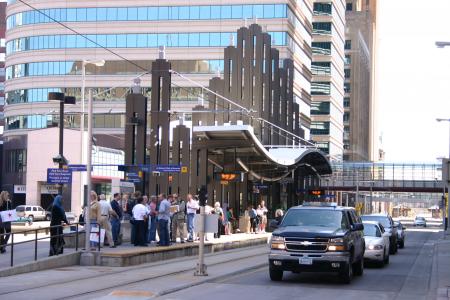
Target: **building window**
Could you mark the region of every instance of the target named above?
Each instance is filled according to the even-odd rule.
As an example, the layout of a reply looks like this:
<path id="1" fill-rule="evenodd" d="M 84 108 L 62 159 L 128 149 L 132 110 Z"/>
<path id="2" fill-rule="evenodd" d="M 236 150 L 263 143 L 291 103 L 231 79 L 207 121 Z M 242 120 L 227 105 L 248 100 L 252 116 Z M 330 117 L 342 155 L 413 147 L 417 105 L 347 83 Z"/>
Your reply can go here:
<path id="1" fill-rule="evenodd" d="M 313 135 L 329 135 L 330 133 L 330 122 L 321 122 L 313 121 L 312 123 L 311 121 L 310 133 Z"/>
<path id="2" fill-rule="evenodd" d="M 346 3 L 346 11 L 352 11 L 353 9 L 353 4 L 351 3 Z"/>
<path id="3" fill-rule="evenodd" d="M 350 126 L 344 126 L 344 133 L 349 133 L 350 131 Z"/>
<path id="4" fill-rule="evenodd" d="M 350 65 L 351 63 L 351 56 L 349 55 L 345 55 L 345 65 Z"/>
<path id="5" fill-rule="evenodd" d="M 348 68 L 344 69 L 344 71 L 345 79 L 349 79 L 351 75 L 351 70 Z"/>
<path id="6" fill-rule="evenodd" d="M 330 102 L 312 102 L 311 105 L 311 115 L 329 115 L 330 113 Z"/>
<path id="7" fill-rule="evenodd" d="M 330 82 L 312 82 L 311 85 L 311 95 L 330 95 L 331 86 Z"/>
<path id="8" fill-rule="evenodd" d="M 331 75 L 331 63 L 329 62 L 312 62 L 311 70 L 313 75 Z"/>
<path id="9" fill-rule="evenodd" d="M 332 13 L 332 4 L 330 3 L 314 3 L 314 5 L 313 9 L 314 15 L 331 15 Z"/>
<path id="10" fill-rule="evenodd" d="M 331 22 L 313 22 L 313 34 L 331 34 L 332 32 L 332 26 Z"/>
<path id="11" fill-rule="evenodd" d="M 350 106 L 350 98 L 346 97 L 347 98 L 344 98 L 343 104 L 344 108 L 349 108 Z"/>
<path id="12" fill-rule="evenodd" d="M 350 150 L 350 144 L 345 143 L 343 147 L 345 151 L 346 150 Z"/>
<path id="13" fill-rule="evenodd" d="M 351 84 L 349 83 L 344 83 L 344 92 L 346 93 L 350 93 L 351 91 Z"/>
<path id="14" fill-rule="evenodd" d="M 329 142 L 317 142 L 316 145 L 319 149 L 320 150 L 327 154 L 329 154 Z"/>
<path id="15" fill-rule="evenodd" d="M 313 54 L 322 55 L 331 55 L 331 42 L 312 42 L 312 50 Z"/>
<path id="16" fill-rule="evenodd" d="M 343 121 L 345 122 L 349 122 L 350 118 L 350 114 L 349 112 L 345 112 L 343 115 Z"/>
<path id="17" fill-rule="evenodd" d="M 351 50 L 351 40 L 346 40 L 345 43 L 344 47 L 346 51 L 347 50 Z"/>
<path id="18" fill-rule="evenodd" d="M 5 169 L 6 169 L 6 173 L 22 173 L 26 172 L 27 158 L 27 151 L 24 149 L 17 149 L 13 150 L 6 150 L 5 153 L 6 164 Z"/>

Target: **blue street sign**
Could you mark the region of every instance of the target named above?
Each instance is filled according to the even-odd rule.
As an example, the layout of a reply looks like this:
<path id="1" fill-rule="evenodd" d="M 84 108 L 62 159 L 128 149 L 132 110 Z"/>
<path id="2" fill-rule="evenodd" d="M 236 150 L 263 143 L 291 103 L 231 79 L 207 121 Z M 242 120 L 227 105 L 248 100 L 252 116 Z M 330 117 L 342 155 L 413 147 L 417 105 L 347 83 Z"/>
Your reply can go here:
<path id="1" fill-rule="evenodd" d="M 177 173 L 181 172 L 181 166 L 179 165 L 156 165 L 154 169 L 155 171 L 160 172 Z"/>
<path id="2" fill-rule="evenodd" d="M 140 165 L 139 167 L 141 171 L 149 173 L 150 171 L 151 173 L 151 166 L 149 165 Z"/>
<path id="3" fill-rule="evenodd" d="M 127 175 L 125 176 L 130 177 L 139 177 L 139 174 L 136 172 L 129 172 L 125 174 Z"/>
<path id="4" fill-rule="evenodd" d="M 73 172 L 86 172 L 87 170 L 87 166 L 82 164 L 75 164 L 71 165 L 68 165 L 68 168 Z M 91 168 L 91 172 L 93 168 L 93 166 L 92 165 Z"/>
<path id="5" fill-rule="evenodd" d="M 71 184 L 72 182 L 72 171 L 69 169 L 47 168 L 47 183 L 50 184 Z"/>
<path id="6" fill-rule="evenodd" d="M 141 182 L 141 178 L 132 177 L 132 178 L 129 177 L 125 180 L 128 182 L 135 183 L 139 183 Z"/>

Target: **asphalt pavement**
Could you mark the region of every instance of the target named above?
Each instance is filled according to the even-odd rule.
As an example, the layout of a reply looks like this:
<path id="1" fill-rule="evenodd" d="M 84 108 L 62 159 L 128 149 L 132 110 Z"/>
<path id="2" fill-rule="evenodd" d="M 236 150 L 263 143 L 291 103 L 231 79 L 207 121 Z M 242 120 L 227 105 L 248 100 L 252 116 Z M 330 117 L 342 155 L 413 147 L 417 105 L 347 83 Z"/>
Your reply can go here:
<path id="1" fill-rule="evenodd" d="M 336 275 L 311 273 L 297 274 L 285 272 L 282 282 L 273 282 L 268 278 L 268 266 L 259 268 L 228 278 L 205 284 L 164 296 L 163 299 L 171 300 L 206 299 L 224 300 L 235 299 L 294 299 L 351 299 L 434 299 L 434 291 L 430 290 L 430 283 L 432 275 L 432 265 L 434 245 L 443 233 L 432 229 L 421 229 L 417 230 L 411 229 L 407 234 L 405 249 L 400 249 L 398 254 L 390 256 L 390 264 L 382 268 L 366 266 L 363 277 L 355 277 L 350 285 L 340 284 Z"/>
<path id="2" fill-rule="evenodd" d="M 351 284 L 341 284 L 334 275 L 309 273 L 301 274 L 286 273 L 282 282 L 271 282 L 268 276 L 267 258 L 268 250 L 267 245 L 220 252 L 206 255 L 209 277 L 199 277 L 193 276 L 196 261 L 196 257 L 188 257 L 156 263 L 124 268 L 74 266 L 1 278 L 0 283 L 0 299 L 148 299 L 152 298 L 167 299 L 225 299 L 365 299 L 436 299 L 437 281 L 434 270 L 437 245 L 443 234 L 438 230 L 428 229 L 408 229 L 405 249 L 399 249 L 399 254 L 391 256 L 390 264 L 382 268 L 367 266 L 362 277 L 356 277 Z M 442 256 L 443 261 L 447 261 L 448 257 Z"/>

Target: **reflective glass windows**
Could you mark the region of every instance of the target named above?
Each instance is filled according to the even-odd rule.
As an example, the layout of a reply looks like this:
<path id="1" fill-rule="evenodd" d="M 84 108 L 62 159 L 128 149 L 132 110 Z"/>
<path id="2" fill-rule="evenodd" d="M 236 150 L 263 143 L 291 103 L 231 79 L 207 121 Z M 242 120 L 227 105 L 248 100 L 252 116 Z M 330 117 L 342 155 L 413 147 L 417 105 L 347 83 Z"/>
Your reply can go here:
<path id="1" fill-rule="evenodd" d="M 311 115 L 329 115 L 330 113 L 330 102 L 312 102 L 311 105 Z"/>
<path id="2" fill-rule="evenodd" d="M 313 135 L 329 135 L 330 133 L 330 122 L 324 122 L 318 121 L 320 122 L 314 121 L 312 123 L 311 121 L 310 133 Z"/>
<path id="3" fill-rule="evenodd" d="M 311 69 L 313 75 L 331 75 L 331 62 L 312 62 Z"/>
<path id="4" fill-rule="evenodd" d="M 237 32 L 221 32 L 215 33 L 211 32 L 203 33 L 171 33 L 129 34 L 113 34 L 87 35 L 88 40 L 80 35 L 62 35 L 40 36 L 32 36 L 9 41 L 6 45 L 6 53 L 9 54 L 22 51 L 50 49 L 79 48 L 94 48 L 100 46 L 111 48 L 133 48 L 137 47 L 148 48 L 154 48 L 163 45 L 170 47 L 225 47 L 229 45 L 231 36 L 236 40 Z M 286 32 L 269 32 L 272 38 L 273 44 L 277 46 L 284 46 L 293 43 Z"/>
<path id="5" fill-rule="evenodd" d="M 312 82 L 311 85 L 311 95 L 330 95 L 331 87 L 331 86 L 330 82 Z"/>
<path id="6" fill-rule="evenodd" d="M 331 42 L 312 42 L 312 50 L 313 54 L 320 55 L 331 55 Z"/>
<path id="7" fill-rule="evenodd" d="M 288 5 L 284 4 L 264 4 L 253 5 L 213 5 L 171 6 L 131 7 L 115 7 L 83 8 L 55 8 L 38 11 L 27 11 L 11 15 L 7 19 L 7 29 L 11 29 L 18 26 L 43 23 L 48 23 L 55 22 L 51 19 L 61 22 L 80 22 L 111 21 L 148 21 L 171 20 L 197 20 L 230 19 L 257 18 L 261 19 L 278 18 L 287 18 Z"/>
<path id="8" fill-rule="evenodd" d="M 331 34 L 332 32 L 332 26 L 331 22 L 313 22 L 313 34 Z"/>

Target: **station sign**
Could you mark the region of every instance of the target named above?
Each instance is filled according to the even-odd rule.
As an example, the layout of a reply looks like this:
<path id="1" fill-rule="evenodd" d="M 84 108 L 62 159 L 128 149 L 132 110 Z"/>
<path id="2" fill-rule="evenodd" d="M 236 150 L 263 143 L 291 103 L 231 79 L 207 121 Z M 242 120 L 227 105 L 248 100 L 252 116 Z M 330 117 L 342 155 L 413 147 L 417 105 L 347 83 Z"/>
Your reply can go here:
<path id="1" fill-rule="evenodd" d="M 162 165 L 155 165 L 153 171 L 164 173 L 180 173 L 181 171 L 181 166 L 179 165 L 164 165 L 160 164 Z"/>
<path id="2" fill-rule="evenodd" d="M 72 182 L 72 171 L 69 169 L 49 168 L 47 170 L 47 183 L 50 184 L 71 184 Z"/>

